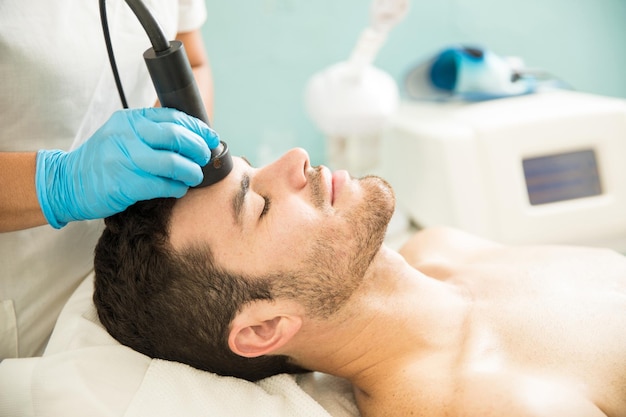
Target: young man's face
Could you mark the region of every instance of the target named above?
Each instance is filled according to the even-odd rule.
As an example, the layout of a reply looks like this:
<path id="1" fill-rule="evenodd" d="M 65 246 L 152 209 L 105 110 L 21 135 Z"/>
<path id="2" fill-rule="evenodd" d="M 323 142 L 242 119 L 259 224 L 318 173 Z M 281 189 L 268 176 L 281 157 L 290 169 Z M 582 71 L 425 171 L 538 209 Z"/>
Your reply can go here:
<path id="1" fill-rule="evenodd" d="M 253 168 L 241 158 L 233 158 L 234 170 L 222 181 L 209 187 L 191 190 L 176 203 L 171 220 L 170 239 L 175 249 L 202 243 L 208 244 L 218 264 L 230 272 L 252 277 L 282 274 L 293 278 L 286 284 L 305 296 L 308 286 L 311 292 L 337 291 L 337 281 L 345 282 L 352 289 L 359 281 L 382 242 L 387 224 L 394 208 L 394 199 L 390 187 L 379 178 L 351 179 L 346 171 L 331 172 L 325 167 L 311 167 L 306 151 L 294 149 L 273 163 L 262 168 Z M 329 288 L 323 289 L 321 279 Z"/>

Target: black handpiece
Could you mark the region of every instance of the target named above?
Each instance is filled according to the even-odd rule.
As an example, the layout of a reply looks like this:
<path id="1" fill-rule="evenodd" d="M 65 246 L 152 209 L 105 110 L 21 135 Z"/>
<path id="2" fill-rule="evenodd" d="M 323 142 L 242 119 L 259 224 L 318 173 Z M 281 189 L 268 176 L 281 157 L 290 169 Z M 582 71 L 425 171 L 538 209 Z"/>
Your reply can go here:
<path id="1" fill-rule="evenodd" d="M 178 109 L 209 124 L 209 119 L 196 83 L 182 42 L 174 40 L 170 42 L 169 48 L 158 53 L 152 47 L 144 53 L 144 58 L 160 102 L 162 106 Z M 229 174 L 232 169 L 232 161 L 227 144 L 221 141 L 219 146 L 211 151 L 211 158 L 208 164 L 203 167 L 204 179 L 197 187 L 204 187 L 216 183 Z"/>
<path id="2" fill-rule="evenodd" d="M 175 108 L 199 119 L 210 125 L 209 119 L 198 88 L 186 53 L 182 42 L 176 40 L 168 41 L 159 25 L 141 0 L 126 0 L 146 31 L 153 46 L 144 52 L 144 58 L 159 100 L 163 107 Z M 227 144 L 221 141 L 219 146 L 211 151 L 211 159 L 203 168 L 204 180 L 196 187 L 203 187 L 211 185 L 221 180 L 229 174 L 232 169 L 232 159 Z"/>

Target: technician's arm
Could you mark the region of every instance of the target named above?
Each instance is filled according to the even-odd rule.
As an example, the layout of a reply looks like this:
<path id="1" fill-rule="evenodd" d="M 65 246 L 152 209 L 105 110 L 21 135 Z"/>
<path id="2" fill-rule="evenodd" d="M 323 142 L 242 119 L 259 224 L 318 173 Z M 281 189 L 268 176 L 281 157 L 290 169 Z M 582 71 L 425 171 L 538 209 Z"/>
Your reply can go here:
<path id="1" fill-rule="evenodd" d="M 37 197 L 35 176 L 36 168 L 36 153 L 18 153 L 0 152 L 0 233 L 28 228 L 43 225 L 48 223 L 43 213 Z M 211 121 L 213 114 L 213 87 L 212 76 L 208 59 L 202 39 L 200 30 L 177 34 L 177 39 L 183 42 L 208 114 Z M 163 149 L 160 145 L 156 147 Z"/>
<path id="2" fill-rule="evenodd" d="M 17 230 L 47 223 L 58 229 L 71 221 L 103 218 L 119 212 L 138 201 L 162 197 L 182 197 L 190 186 L 198 185 L 203 179 L 202 167 L 209 161 L 211 150 L 219 144 L 218 135 L 203 122 L 175 109 L 159 108 L 118 110 L 84 144 L 69 152 L 58 150 L 40 150 L 36 153 L 0 153 L 0 231 Z"/>
<path id="3" fill-rule="evenodd" d="M 36 153 L 2 152 L 0 156 L 0 232 L 12 231 L 47 224 L 38 202 L 35 187 Z"/>

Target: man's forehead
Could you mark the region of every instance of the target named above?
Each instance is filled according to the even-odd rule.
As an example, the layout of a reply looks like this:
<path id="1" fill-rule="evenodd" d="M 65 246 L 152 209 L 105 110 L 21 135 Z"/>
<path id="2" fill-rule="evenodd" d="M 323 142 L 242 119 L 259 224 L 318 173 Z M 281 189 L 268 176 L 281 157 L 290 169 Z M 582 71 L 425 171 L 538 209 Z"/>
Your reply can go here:
<path id="1" fill-rule="evenodd" d="M 232 193 L 235 188 L 239 187 L 241 179 L 244 174 L 251 165 L 244 157 L 233 157 L 233 170 L 226 176 L 224 180 L 208 187 L 190 189 L 186 196 L 184 196 L 180 199 L 184 201 L 189 196 L 194 196 L 197 194 L 201 196 L 210 196 L 213 198 L 219 198 L 221 199 L 228 198 L 228 193 Z"/>
<path id="2" fill-rule="evenodd" d="M 189 190 L 187 194 L 178 200 L 174 207 L 170 224 L 170 237 L 173 247 L 181 247 L 193 243 L 198 243 L 199 239 L 204 239 L 211 236 L 211 230 L 220 233 L 217 229 L 225 226 L 232 227 L 234 217 L 232 202 L 233 196 L 240 191 L 243 176 L 247 174 L 250 164 L 240 157 L 233 157 L 233 169 L 229 175 L 221 181 L 213 185 Z"/>

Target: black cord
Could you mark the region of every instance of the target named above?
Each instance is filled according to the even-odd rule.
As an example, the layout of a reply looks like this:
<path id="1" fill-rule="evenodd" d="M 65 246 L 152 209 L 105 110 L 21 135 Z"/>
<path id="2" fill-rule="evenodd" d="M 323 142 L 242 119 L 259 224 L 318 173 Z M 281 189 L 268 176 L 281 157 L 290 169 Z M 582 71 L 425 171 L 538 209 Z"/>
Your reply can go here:
<path id="1" fill-rule="evenodd" d="M 156 19 L 141 0 L 126 0 L 126 2 L 136 16 L 146 32 L 155 52 L 158 53 L 168 50 L 170 47 L 170 42 Z"/>
<path id="2" fill-rule="evenodd" d="M 170 49 L 170 43 L 158 22 L 141 0 L 126 0 L 126 2 L 136 16 L 146 32 L 152 45 L 154 50 L 157 54 Z M 108 24 L 106 9 L 106 0 L 99 0 L 101 22 L 109 59 L 116 85 L 122 104 L 123 108 L 128 108 L 128 106 L 119 74 L 114 55 Z"/>
<path id="3" fill-rule="evenodd" d="M 103 32 L 107 49 L 109 60 L 114 77 L 116 86 L 124 109 L 128 109 L 128 106 L 120 78 L 114 55 L 109 31 L 107 18 L 106 11 L 106 4 L 105 0 L 99 0 L 100 9 L 100 13 L 102 25 Z"/>

